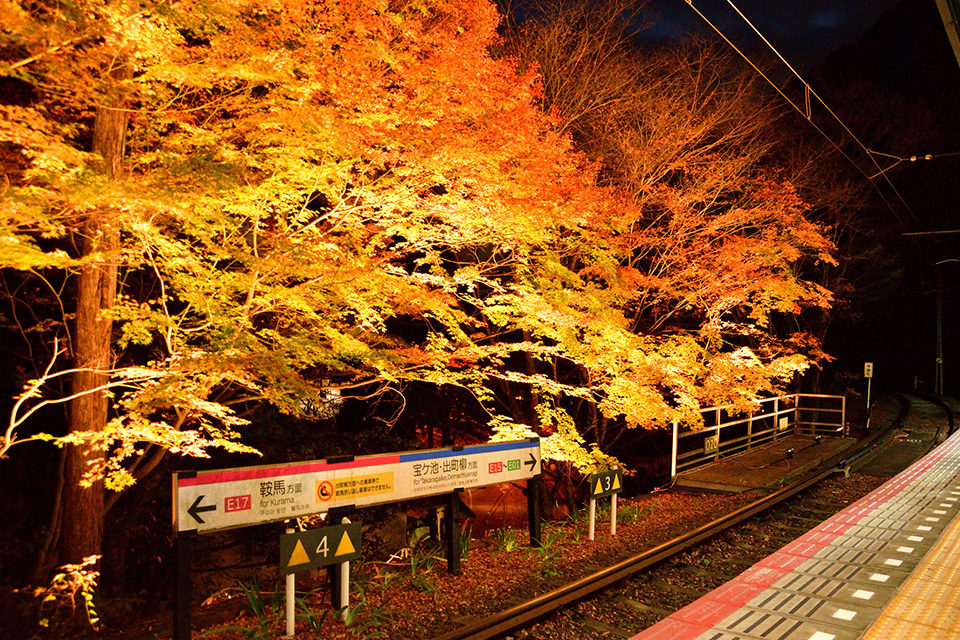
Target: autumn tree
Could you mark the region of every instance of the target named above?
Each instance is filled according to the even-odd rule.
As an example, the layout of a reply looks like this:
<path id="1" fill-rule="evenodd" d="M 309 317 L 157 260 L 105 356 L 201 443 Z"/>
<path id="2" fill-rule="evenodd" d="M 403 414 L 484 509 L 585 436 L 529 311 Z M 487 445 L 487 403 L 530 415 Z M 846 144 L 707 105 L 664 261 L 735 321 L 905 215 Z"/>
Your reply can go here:
<path id="1" fill-rule="evenodd" d="M 408 383 L 468 389 L 499 438 L 542 434 L 544 455 L 585 470 L 613 463 L 604 450 L 622 428 L 697 421 L 702 402 L 750 402 L 805 366 L 812 349 L 799 337 L 774 338 L 766 328 L 774 312 L 827 303 L 827 294 L 792 271 L 801 255 L 826 259 L 830 244 L 804 217 L 805 205 L 781 177 L 753 157 L 764 144 L 743 114 L 769 112 L 738 76 L 714 69 L 699 48 L 666 53 L 646 66 L 625 41 L 579 79 L 586 85 L 608 67 L 629 101 L 608 97 L 566 114 L 550 92 L 556 78 L 518 57 L 490 55 L 499 44 L 497 8 L 482 0 L 350 1 L 110 2 L 81 0 L 71 3 L 2 4 L 2 76 L 23 98 L 6 102 L 0 134 L 6 173 L 0 263 L 7 274 L 50 284 L 63 313 L 21 327 L 67 349 L 38 367 L 15 406 L 1 451 L 34 437 L 66 445 L 85 489 L 64 491 L 62 530 L 83 543 L 61 543 L 61 562 L 100 552 L 96 523 L 116 492 L 151 471 L 167 453 L 203 455 L 212 447 L 246 451 L 238 440 L 248 408 L 268 404 L 298 416 L 336 391 L 343 397 L 402 396 Z M 37 435 L 27 421 L 39 407 L 74 401 L 67 434 Z M 51 384 L 70 376 L 74 388 L 57 396 Z"/>
<path id="2" fill-rule="evenodd" d="M 600 165 L 600 178 L 631 204 L 589 224 L 576 246 L 590 249 L 571 252 L 565 264 L 608 290 L 609 304 L 619 309 L 638 341 L 636 352 L 655 357 L 656 366 L 631 379 L 633 390 L 579 405 L 579 429 L 604 446 L 616 440 L 632 425 L 655 426 L 677 418 L 696 425 L 699 405 L 732 403 L 745 408 L 760 394 L 771 393 L 822 356 L 816 337 L 802 330 L 781 331 L 775 318 L 829 305 L 830 293 L 800 272 L 801 261 L 830 264 L 832 245 L 819 226 L 806 217 L 809 208 L 771 157 L 777 138 L 770 134 L 781 110 L 760 87 L 758 77 L 737 65 L 729 54 L 702 40 L 669 47 L 643 47 L 633 38 L 644 23 L 641 3 L 619 1 L 582 4 L 536 0 L 522 3 L 506 27 L 505 52 L 544 74 L 545 103 L 586 153 Z"/>
<path id="3" fill-rule="evenodd" d="M 61 562 L 97 553 L 104 486 L 117 491 L 152 469 L 166 452 L 202 455 L 213 445 L 237 451 L 238 410 L 265 401 L 295 415 L 333 388 L 344 394 L 400 393 L 405 379 L 466 386 L 483 396 L 488 375 L 513 347 L 477 342 L 475 326 L 511 314 L 527 290 L 518 268 L 540 261 L 538 249 L 607 196 L 593 186 L 593 174 L 535 105 L 538 83 L 488 54 L 499 18 L 492 5 L 441 1 L 420 3 L 352 2 L 229 3 L 215 7 L 188 2 L 3 5 L 4 78 L 31 98 L 6 104 L 2 143 L 15 160 L 6 167 L 3 266 L 32 278 L 63 279 L 62 318 L 33 326 L 66 344 L 66 352 L 27 386 L 4 437 L 4 452 L 18 443 L 17 430 L 39 405 L 71 401 L 69 433 L 55 441 L 68 447 L 71 473 L 84 489 L 63 488 Z M 45 384 L 68 375 L 75 381 L 69 396 L 44 396 Z M 390 330 L 397 318 L 410 320 L 411 331 Z"/>

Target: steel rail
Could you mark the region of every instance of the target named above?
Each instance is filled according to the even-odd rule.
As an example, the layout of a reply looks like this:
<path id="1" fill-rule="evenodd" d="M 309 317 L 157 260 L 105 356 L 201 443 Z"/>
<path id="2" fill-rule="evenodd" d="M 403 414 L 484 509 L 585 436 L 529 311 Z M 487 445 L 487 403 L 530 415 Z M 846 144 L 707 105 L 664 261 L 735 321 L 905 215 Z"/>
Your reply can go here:
<path id="1" fill-rule="evenodd" d="M 797 494 L 836 473 L 848 473 L 852 464 L 877 446 L 883 438 L 901 423 L 909 408 L 909 401 L 901 397 L 901 412 L 888 426 L 870 437 L 855 453 L 825 467 L 792 484 L 686 533 L 563 586 L 468 625 L 439 636 L 435 640 L 484 640 L 499 636 L 524 625 L 564 606 L 588 596 L 635 573 L 645 570 Z"/>

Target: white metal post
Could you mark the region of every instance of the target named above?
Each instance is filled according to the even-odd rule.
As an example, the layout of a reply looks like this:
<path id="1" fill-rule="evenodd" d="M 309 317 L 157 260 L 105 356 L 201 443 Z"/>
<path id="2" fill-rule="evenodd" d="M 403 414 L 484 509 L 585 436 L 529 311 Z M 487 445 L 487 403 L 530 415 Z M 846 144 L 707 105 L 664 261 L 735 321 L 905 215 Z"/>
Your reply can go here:
<path id="1" fill-rule="evenodd" d="M 349 593 L 350 571 L 350 561 L 345 561 L 340 564 L 340 604 L 343 612 L 342 616 L 344 621 L 348 620 L 349 612 Z M 345 525 L 350 523 L 349 518 L 343 517 L 341 523 Z"/>
<path id="2" fill-rule="evenodd" d="M 845 412 L 846 397 L 841 395 L 841 412 L 842 428 L 844 436 L 849 435 L 849 432 L 846 421 Z M 867 429 L 869 429 L 869 420 L 870 416 L 868 411 L 867 425 Z"/>
<path id="3" fill-rule="evenodd" d="M 595 521 L 596 501 L 592 496 L 589 500 L 588 534 L 588 540 L 593 541 L 594 539 Z"/>
<path id="4" fill-rule="evenodd" d="M 779 400 L 779 396 L 774 399 L 774 405 L 773 436 L 772 440 L 776 440 L 780 430 L 780 419 Z"/>
<path id="5" fill-rule="evenodd" d="M 611 497 L 611 517 L 610 532 L 612 536 L 616 536 L 617 520 L 617 504 L 618 494 L 614 492 Z"/>
<path id="6" fill-rule="evenodd" d="M 678 423 L 676 419 L 672 423 L 672 443 L 671 466 L 670 476 L 672 482 L 676 479 L 677 471 L 678 437 Z"/>
<path id="7" fill-rule="evenodd" d="M 285 637 L 293 637 L 295 634 L 295 573 L 290 573 L 286 575 L 285 610 L 286 618 Z M 285 533 L 290 534 L 295 533 L 295 528 L 287 527 Z"/>
<path id="8" fill-rule="evenodd" d="M 801 411 L 799 406 L 801 397 L 800 394 L 793 394 L 794 398 L 794 404 L 793 408 L 794 416 L 794 425 L 793 434 L 796 435 L 800 432 L 800 421 Z"/>

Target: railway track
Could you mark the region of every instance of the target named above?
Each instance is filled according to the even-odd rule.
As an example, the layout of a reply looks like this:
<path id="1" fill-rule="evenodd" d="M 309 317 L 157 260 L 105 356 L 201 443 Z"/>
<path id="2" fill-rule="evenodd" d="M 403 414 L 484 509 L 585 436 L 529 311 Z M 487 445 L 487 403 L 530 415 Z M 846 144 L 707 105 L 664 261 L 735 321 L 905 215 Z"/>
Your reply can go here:
<path id="1" fill-rule="evenodd" d="M 706 540 L 670 557 L 654 567 L 636 574 L 613 587 L 560 612 L 548 620 L 536 624 L 512 636 L 518 639 L 628 638 L 723 584 L 881 484 L 884 480 L 852 473 L 849 477 L 834 473 L 830 477 Z"/>
<path id="2" fill-rule="evenodd" d="M 677 538 L 534 599 L 440 637 L 440 640 L 483 640 L 494 637 L 518 640 L 551 639 L 628 638 L 724 583 L 880 485 L 885 478 L 857 473 L 858 466 L 875 467 L 881 451 L 898 446 L 897 437 L 912 444 L 919 458 L 954 428 L 951 407 L 934 399 L 900 396 L 902 411 L 887 430 L 864 440 L 856 452 L 833 466 L 813 472 L 801 480 Z M 928 417 L 923 420 L 910 418 L 920 407 Z M 939 412 L 939 420 L 929 420 L 931 412 Z"/>

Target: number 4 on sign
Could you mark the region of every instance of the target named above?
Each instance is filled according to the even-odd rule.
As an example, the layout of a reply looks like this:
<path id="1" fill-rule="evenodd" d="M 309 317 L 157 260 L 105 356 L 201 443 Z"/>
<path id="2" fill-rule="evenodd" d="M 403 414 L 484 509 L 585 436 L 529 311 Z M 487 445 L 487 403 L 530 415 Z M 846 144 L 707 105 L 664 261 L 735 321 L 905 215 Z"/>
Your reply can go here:
<path id="1" fill-rule="evenodd" d="M 280 552 L 280 567 L 282 572 L 287 574 L 354 560 L 360 557 L 360 523 L 351 523 L 347 524 L 291 533 L 281 536 Z"/>
<path id="2" fill-rule="evenodd" d="M 349 532 L 344 530 L 341 537 L 334 555 L 337 562 L 343 562 L 342 557 L 357 553 L 355 547 L 351 540 Z M 329 556 L 329 549 L 328 536 L 324 535 L 320 540 L 315 551 L 316 555 L 325 559 Z"/>

